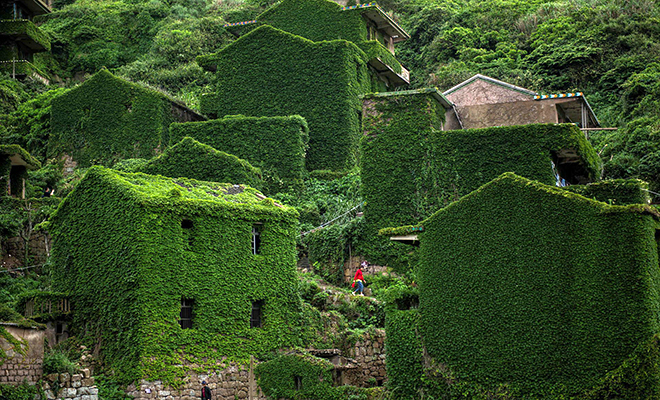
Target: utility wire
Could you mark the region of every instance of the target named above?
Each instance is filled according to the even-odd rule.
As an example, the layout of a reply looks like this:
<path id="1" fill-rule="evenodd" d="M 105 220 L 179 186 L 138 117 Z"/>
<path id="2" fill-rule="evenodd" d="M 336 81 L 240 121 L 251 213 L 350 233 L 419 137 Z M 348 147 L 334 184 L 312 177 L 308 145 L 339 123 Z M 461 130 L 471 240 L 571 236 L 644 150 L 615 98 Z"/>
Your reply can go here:
<path id="1" fill-rule="evenodd" d="M 361 207 L 364 203 L 363 202 L 358 205 L 354 207 L 346 212 L 331 220 L 326 222 L 315 228 L 309 231 L 301 233 L 298 237 L 302 237 L 317 230 L 327 226 L 331 224 L 335 221 L 344 216 Z"/>
<path id="2" fill-rule="evenodd" d="M 44 264 L 40 264 L 42 265 L 36 265 L 20 268 L 10 269 L 12 270 L 4 269 L 0 270 L 0 272 L 6 272 L 8 273 L 16 271 L 25 270 L 38 267 L 42 267 L 46 265 Z"/>

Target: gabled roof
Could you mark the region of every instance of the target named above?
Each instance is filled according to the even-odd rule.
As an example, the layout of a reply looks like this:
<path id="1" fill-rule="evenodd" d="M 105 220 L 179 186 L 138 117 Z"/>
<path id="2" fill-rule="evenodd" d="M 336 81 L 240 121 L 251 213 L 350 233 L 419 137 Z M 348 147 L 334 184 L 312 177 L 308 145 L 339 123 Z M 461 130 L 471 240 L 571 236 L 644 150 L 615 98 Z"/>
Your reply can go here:
<path id="1" fill-rule="evenodd" d="M 477 80 L 481 80 L 490 83 L 512 90 L 531 96 L 535 96 L 538 94 L 536 92 L 517 86 L 480 74 L 476 74 L 470 78 L 447 90 L 442 93 L 446 96 L 476 81 Z"/>
<path id="2" fill-rule="evenodd" d="M 158 175 L 149 175 L 141 173 L 127 173 L 117 171 L 100 166 L 92 166 L 78 185 L 92 179 L 98 184 L 110 186 L 143 204 L 153 203 L 162 206 L 163 202 L 183 202 L 190 205 L 192 201 L 201 201 L 199 205 L 205 207 L 212 204 L 238 206 L 256 206 L 262 209 L 276 209 L 296 212 L 292 209 L 276 203 L 256 190 L 248 186 L 223 183 L 201 181 L 185 178 L 169 178 Z M 69 195 L 74 197 L 76 189 Z"/>
<path id="3" fill-rule="evenodd" d="M 0 145 L 0 156 L 8 156 L 11 161 L 11 166 L 25 166 L 27 169 L 34 170 L 41 168 L 41 163 L 36 159 L 28 153 L 28 152 L 18 145 Z"/>
<path id="4" fill-rule="evenodd" d="M 505 186 L 509 188 L 508 190 L 515 191 L 543 192 L 550 196 L 556 196 L 557 198 L 567 202 L 578 202 L 587 204 L 600 210 L 601 214 L 636 213 L 650 215 L 657 219 L 660 219 L 660 212 L 653 207 L 646 205 L 638 204 L 623 206 L 612 205 L 589 198 L 583 196 L 558 187 L 545 184 L 519 176 L 511 172 L 507 172 L 498 177 L 435 213 L 421 224 L 422 226 L 427 222 L 440 216 L 447 210 L 462 207 L 463 203 L 476 201 L 483 196 L 489 196 L 490 189 Z"/>
<path id="5" fill-rule="evenodd" d="M 149 92 L 149 93 L 159 97 L 176 107 L 183 110 L 188 113 L 192 114 L 196 120 L 206 120 L 207 118 L 189 108 L 181 102 L 160 91 L 116 76 L 110 72 L 105 68 L 103 68 L 81 84 L 73 88 L 62 96 L 66 96 L 70 93 L 78 90 L 82 90 L 88 87 L 98 84 L 101 86 L 111 84 L 123 85 L 127 87 L 131 87 L 142 92 Z"/>
<path id="6" fill-rule="evenodd" d="M 351 42 L 339 40 L 315 42 L 303 37 L 282 30 L 269 25 L 261 25 L 238 39 L 228 44 L 215 53 L 196 57 L 196 61 L 203 69 L 214 72 L 217 70 L 218 60 L 224 57 L 231 57 L 232 52 L 237 51 L 241 51 L 245 48 L 249 51 L 256 51 L 265 43 L 276 43 L 279 45 L 285 42 L 295 43 L 295 46 L 299 48 L 308 48 L 312 49 L 316 48 L 340 46 L 346 44 L 357 47 Z"/>

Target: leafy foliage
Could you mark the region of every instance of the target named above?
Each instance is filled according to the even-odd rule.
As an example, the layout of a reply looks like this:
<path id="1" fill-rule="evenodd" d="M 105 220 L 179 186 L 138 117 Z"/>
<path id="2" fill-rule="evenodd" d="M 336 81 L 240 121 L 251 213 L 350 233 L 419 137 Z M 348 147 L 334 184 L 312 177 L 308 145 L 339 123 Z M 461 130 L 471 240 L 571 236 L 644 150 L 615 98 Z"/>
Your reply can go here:
<path id="1" fill-rule="evenodd" d="M 306 163 L 307 170 L 324 169 L 339 170 L 350 169 L 355 165 L 360 127 L 359 113 L 361 108 L 360 95 L 369 90 L 369 80 L 364 52 L 351 43 L 343 40 L 316 42 L 267 26 L 261 26 L 211 56 L 198 57 L 198 61 L 204 68 L 217 70 L 214 93 L 203 96 L 201 100 L 201 111 L 207 114 L 219 116 L 239 114 L 255 116 L 301 115 L 308 121 L 310 133 L 309 146 Z"/>
<path id="2" fill-rule="evenodd" d="M 51 133 L 49 143 L 51 154 L 67 153 L 82 166 L 88 166 L 96 164 L 111 164 L 121 158 L 150 157 L 169 142 L 168 126 L 173 121 L 171 101 L 162 94 L 116 77 L 106 70 L 102 70 L 78 87 L 52 99 L 51 114 Z"/>
<path id="3" fill-rule="evenodd" d="M 263 185 L 260 170 L 249 163 L 233 155 L 216 150 L 210 146 L 205 145 L 189 137 L 185 137 L 180 142 L 169 148 L 162 154 L 153 159 L 138 165 L 128 171 L 133 172 L 141 172 L 153 175 L 160 175 L 174 178 L 179 177 L 184 177 L 198 180 L 239 184 L 243 184 L 260 189 Z"/>
<path id="4" fill-rule="evenodd" d="M 188 136 L 221 151 L 229 153 L 246 160 L 263 171 L 264 177 L 271 191 L 276 192 L 301 184 L 305 174 L 305 156 L 308 139 L 308 128 L 305 119 L 299 116 L 277 117 L 257 117 L 229 116 L 221 119 L 199 122 L 175 123 L 170 126 L 171 143 L 175 143 Z"/>
<path id="5" fill-rule="evenodd" d="M 650 339 L 660 329 L 657 313 L 660 302 L 657 289 L 660 283 L 656 237 L 657 217 L 648 214 L 652 211 L 639 206 L 611 206 L 507 173 L 440 211 L 425 221 L 419 273 L 420 301 L 420 330 L 429 356 L 450 368 L 458 381 L 481 385 L 488 391 L 496 391 L 498 386 L 505 383 L 514 397 L 554 397 L 576 395 L 595 386 L 609 372 L 619 367 L 639 345 Z"/>
<path id="6" fill-rule="evenodd" d="M 125 383 L 145 376 L 176 385 L 185 374 L 184 361 L 201 366 L 214 366 L 223 361 L 247 362 L 250 357 L 291 345 L 295 341 L 300 324 L 295 268 L 295 233 L 297 212 L 289 208 L 276 206 L 271 199 L 259 200 L 254 189 L 246 188 L 233 194 L 233 185 L 116 172 L 100 167 L 92 167 L 70 195 L 63 201 L 52 221 L 54 278 L 54 287 L 69 290 L 71 300 L 77 307 L 73 323 L 77 334 L 103 342 L 103 355 L 106 365 L 116 370 L 118 382 Z M 183 330 L 178 323 L 182 299 L 193 299 L 193 328 Z M 263 301 L 263 328 L 250 328 L 251 306 L 254 301 Z M 254 255 L 251 249 L 253 225 L 262 222 L 260 253 Z"/>

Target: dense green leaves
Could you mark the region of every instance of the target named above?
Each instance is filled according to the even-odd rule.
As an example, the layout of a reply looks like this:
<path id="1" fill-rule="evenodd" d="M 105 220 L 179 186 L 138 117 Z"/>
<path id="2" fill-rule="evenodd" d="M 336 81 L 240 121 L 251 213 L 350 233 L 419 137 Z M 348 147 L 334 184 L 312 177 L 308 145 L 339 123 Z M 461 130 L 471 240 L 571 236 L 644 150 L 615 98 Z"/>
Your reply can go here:
<path id="1" fill-rule="evenodd" d="M 55 287 L 67 290 L 76 309 L 73 325 L 77 334 L 95 342 L 102 341 L 104 363 L 115 370 L 120 381 L 127 382 L 144 377 L 163 380 L 170 384 L 180 383 L 186 371 L 185 362 L 209 367 L 225 361 L 247 362 L 250 357 L 291 345 L 297 340 L 300 307 L 295 274 L 295 236 L 297 213 L 290 208 L 275 205 L 271 199 L 260 199 L 253 188 L 236 189 L 230 184 L 210 183 L 181 178 L 173 179 L 143 174 L 127 174 L 93 166 L 72 193 L 61 204 L 52 223 L 54 276 Z M 182 298 L 194 300 L 192 329 L 182 329 L 178 322 Z M 262 328 L 250 328 L 251 306 L 254 301 L 263 301 Z M 260 255 L 251 254 L 252 230 L 255 223 L 262 223 Z"/>
<path id="2" fill-rule="evenodd" d="M 49 143 L 50 153 L 55 154 L 67 153 L 81 166 L 100 164 L 110 165 L 122 158 L 149 158 L 169 144 L 168 126 L 175 120 L 172 114 L 172 101 L 162 94 L 116 77 L 106 70 L 102 70 L 93 77 L 77 87 L 52 99 L 51 114 L 51 133 Z"/>
<path id="3" fill-rule="evenodd" d="M 657 312 L 660 306 L 657 287 L 660 283 L 656 238 L 657 219 L 635 206 L 610 206 L 549 186 L 506 174 L 440 211 L 425 221 L 419 270 L 421 331 L 428 354 L 439 363 L 448 365 L 459 381 L 476 383 L 493 392 L 501 384 L 506 384 L 513 395 L 533 397 L 576 395 L 597 385 L 600 379 L 623 363 L 638 346 L 648 341 L 660 328 Z"/>
<path id="4" fill-rule="evenodd" d="M 360 128 L 359 114 L 361 107 L 359 96 L 368 90 L 369 81 L 363 52 L 352 43 L 341 40 L 322 42 L 314 42 L 268 26 L 262 26 L 252 31 L 212 56 L 198 58 L 199 63 L 206 68 L 217 70 L 215 91 L 202 97 L 201 108 L 204 113 L 219 116 L 241 114 L 249 116 L 271 116 L 302 115 L 307 121 L 310 130 L 309 147 L 306 164 L 308 170 L 322 169 L 341 170 L 353 168 L 357 158 L 357 144 Z"/>

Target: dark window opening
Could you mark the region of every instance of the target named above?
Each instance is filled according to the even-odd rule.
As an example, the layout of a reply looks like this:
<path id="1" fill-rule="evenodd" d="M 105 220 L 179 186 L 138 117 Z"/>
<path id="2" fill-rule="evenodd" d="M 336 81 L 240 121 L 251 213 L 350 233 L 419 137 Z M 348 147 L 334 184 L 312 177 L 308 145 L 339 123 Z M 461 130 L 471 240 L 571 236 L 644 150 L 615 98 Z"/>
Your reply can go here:
<path id="1" fill-rule="evenodd" d="M 295 390 L 301 390 L 302 388 L 302 377 L 297 375 L 294 375 L 294 386 Z"/>
<path id="2" fill-rule="evenodd" d="M 384 380 L 382 379 L 378 379 L 377 382 L 377 386 L 379 387 L 383 386 Z"/>
<path id="3" fill-rule="evenodd" d="M 252 305 L 250 321 L 250 328 L 262 328 L 262 312 L 264 301 L 262 300 L 252 302 Z"/>
<path id="4" fill-rule="evenodd" d="M 257 255 L 260 254 L 261 250 L 261 237 L 263 225 L 261 224 L 256 224 L 252 226 L 252 241 L 251 246 L 253 255 Z"/>
<path id="5" fill-rule="evenodd" d="M 62 335 L 60 334 L 64 333 L 64 324 L 60 322 L 57 322 L 56 325 L 56 335 Z"/>
<path id="6" fill-rule="evenodd" d="M 182 329 L 191 329 L 192 327 L 193 313 L 194 299 L 189 299 L 181 298 L 181 305 L 180 318 L 179 323 Z"/>
<path id="7" fill-rule="evenodd" d="M 194 225 L 192 220 L 184 219 L 181 222 L 181 227 L 183 230 L 186 242 L 187 242 L 188 250 L 192 250 L 193 240 L 193 229 Z"/>
<path id="8" fill-rule="evenodd" d="M 336 386 L 341 386 L 343 385 L 342 378 L 342 371 L 340 370 L 334 369 L 333 372 L 333 386 L 338 387 Z"/>

